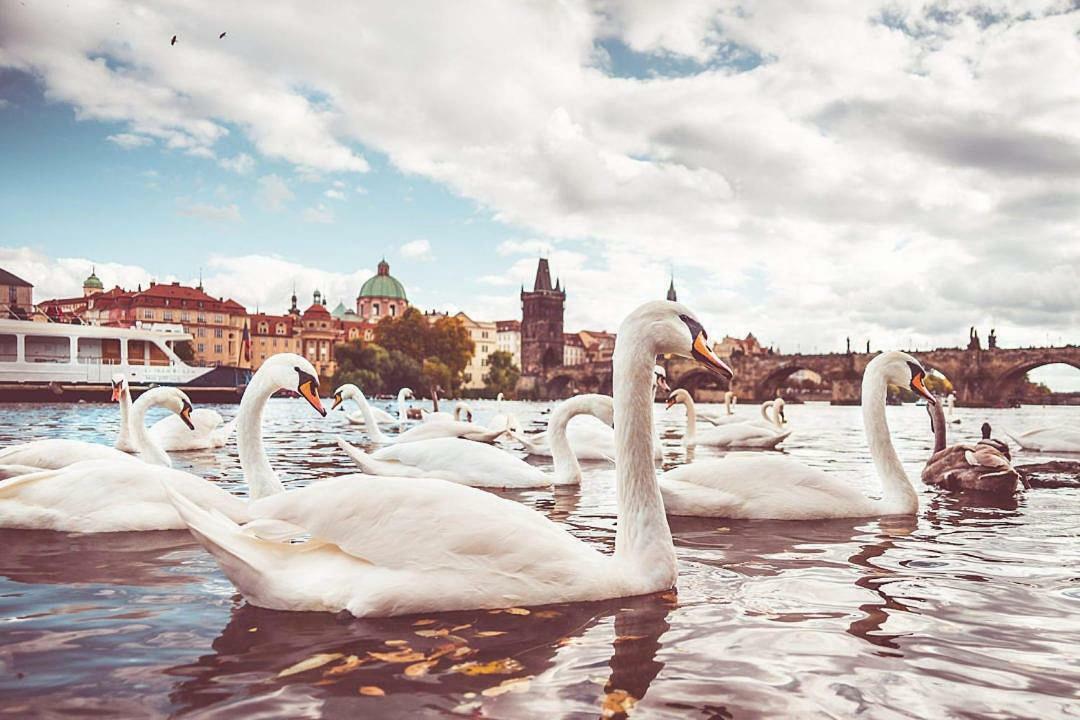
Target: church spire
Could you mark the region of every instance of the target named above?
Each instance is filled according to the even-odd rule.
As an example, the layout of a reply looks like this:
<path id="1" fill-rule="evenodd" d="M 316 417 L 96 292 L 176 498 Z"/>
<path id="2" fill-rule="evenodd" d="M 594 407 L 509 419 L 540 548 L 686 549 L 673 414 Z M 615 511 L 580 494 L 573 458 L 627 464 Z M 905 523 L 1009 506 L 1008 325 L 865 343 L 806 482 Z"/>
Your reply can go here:
<path id="1" fill-rule="evenodd" d="M 666 298 L 668 301 L 677 302 L 677 294 L 674 285 L 673 277 L 672 275 L 667 292 Z"/>

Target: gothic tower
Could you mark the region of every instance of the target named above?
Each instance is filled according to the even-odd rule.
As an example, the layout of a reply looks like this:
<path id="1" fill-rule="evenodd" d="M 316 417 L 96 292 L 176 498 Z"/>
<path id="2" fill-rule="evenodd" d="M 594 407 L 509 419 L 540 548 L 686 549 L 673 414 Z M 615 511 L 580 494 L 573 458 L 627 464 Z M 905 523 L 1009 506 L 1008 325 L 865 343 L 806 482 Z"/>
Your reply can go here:
<path id="1" fill-rule="evenodd" d="M 565 288 L 561 288 L 559 282 L 552 286 L 548 261 L 540 258 L 532 291 L 521 290 L 522 313 L 521 332 L 521 342 L 522 374 L 527 375 L 539 375 L 549 369 L 563 364 L 563 330 L 564 324 Z"/>

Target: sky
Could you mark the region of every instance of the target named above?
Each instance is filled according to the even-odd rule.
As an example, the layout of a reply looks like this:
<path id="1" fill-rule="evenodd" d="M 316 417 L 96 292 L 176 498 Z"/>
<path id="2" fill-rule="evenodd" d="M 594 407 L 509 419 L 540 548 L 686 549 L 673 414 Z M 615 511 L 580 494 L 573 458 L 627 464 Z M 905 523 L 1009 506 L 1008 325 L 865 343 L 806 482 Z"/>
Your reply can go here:
<path id="1" fill-rule="evenodd" d="M 203 278 L 207 290 L 264 311 L 283 312 L 294 285 L 305 304 L 314 289 L 348 305 L 384 255 L 415 305 L 493 320 L 520 316 L 518 293 L 543 254 L 568 288 L 566 329 L 616 329 L 622 316 L 642 301 L 663 296 L 672 274 L 681 299 L 702 317 L 712 336 L 754 334 L 783 351 L 842 351 L 845 340 L 879 349 L 961 345 L 974 324 L 984 338 L 994 326 L 1002 346 L 1080 343 L 1080 13 L 1075 2 L 709 2 L 704 0 L 418 3 L 187 2 L 161 5 L 99 0 L 82 3 L 0 0 L 0 265 L 35 283 L 37 298 L 76 294 L 92 266 L 107 286 Z M 1080 371 L 1066 370 L 1064 384 L 1080 389 Z"/>

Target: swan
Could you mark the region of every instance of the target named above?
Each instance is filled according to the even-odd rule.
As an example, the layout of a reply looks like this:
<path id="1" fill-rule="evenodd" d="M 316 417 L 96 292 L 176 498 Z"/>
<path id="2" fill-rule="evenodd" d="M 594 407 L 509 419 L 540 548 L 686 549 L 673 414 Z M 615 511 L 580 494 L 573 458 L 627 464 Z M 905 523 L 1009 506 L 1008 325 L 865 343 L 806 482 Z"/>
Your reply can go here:
<path id="1" fill-rule="evenodd" d="M 189 416 L 194 427 L 194 431 L 177 415 L 170 415 L 160 420 L 150 427 L 148 433 L 157 445 L 165 451 L 178 451 L 208 449 L 223 447 L 235 430 L 235 419 L 229 423 L 223 423 L 223 418 L 218 412 L 210 409 L 194 409 Z M 129 424 L 133 422 L 131 410 L 132 406 L 130 387 L 125 375 L 119 373 L 112 375 L 113 401 L 120 403 L 121 429 L 114 447 L 125 452 L 137 452 L 130 439 L 131 431 Z"/>
<path id="2" fill-rule="evenodd" d="M 989 443 L 959 444 L 946 447 L 946 418 L 940 401 L 934 404 L 928 403 L 927 408 L 934 433 L 934 448 L 921 475 L 923 483 L 956 491 L 968 491 L 1012 495 L 1021 483 L 1020 477 L 1007 458 L 1000 450 Z M 989 425 L 984 423 L 983 435 L 989 437 Z"/>
<path id="3" fill-rule="evenodd" d="M 725 413 L 717 413 L 698 408 L 689 392 L 679 387 L 668 396 L 667 410 L 679 403 L 684 404 L 688 409 L 693 405 L 696 420 L 704 420 L 715 426 L 720 426 L 735 423 L 751 423 L 765 427 L 783 429 L 783 406 L 784 402 L 781 397 L 763 402 L 760 406 L 761 421 L 756 421 L 741 415 L 735 415 L 732 411 L 732 406 L 728 399 L 734 397 L 730 391 L 725 392 Z"/>
<path id="4" fill-rule="evenodd" d="M 369 404 L 366 397 L 360 389 L 354 384 L 349 383 L 341 386 L 342 389 L 348 388 L 347 393 L 344 399 L 349 400 L 353 400 L 361 409 L 365 404 Z M 381 424 L 393 424 L 398 422 L 398 419 L 388 412 L 375 406 L 371 406 L 372 415 L 376 423 Z M 350 413 L 346 413 L 346 418 L 351 424 L 360 425 L 366 425 L 364 413 L 361 411 Z"/>
<path id="5" fill-rule="evenodd" d="M 888 384 L 907 386 L 931 403 L 937 402 L 922 383 L 926 373 L 916 359 L 901 351 L 881 353 L 867 364 L 862 380 L 862 410 L 864 426 L 872 458 L 884 491 L 881 499 L 869 498 L 845 480 L 781 455 L 739 454 L 678 467 L 663 474 L 659 482 L 667 511 L 670 515 L 753 519 L 800 520 L 869 517 L 895 515 L 914 515 L 918 510 L 918 498 L 891 442 L 885 411 Z"/>
<path id="6" fill-rule="evenodd" d="M 283 495 L 255 501 L 249 508 L 256 521 L 242 527 L 169 487 L 170 496 L 196 538 L 213 556 L 249 603 L 265 608 L 299 611 L 346 611 L 361 617 L 591 601 L 653 593 L 671 588 L 678 577 L 674 546 L 657 485 L 652 455 L 651 369 L 657 352 L 691 356 L 727 378 L 732 372 L 708 347 L 706 333 L 688 309 L 674 302 L 653 301 L 634 310 L 621 325 L 613 357 L 618 460 L 616 468 L 618 519 L 613 556 L 571 535 L 541 513 L 512 500 L 458 484 L 422 477 L 405 483 L 395 478 L 347 476 L 321 481 Z"/>
<path id="7" fill-rule="evenodd" d="M 172 388 L 162 387 L 146 391 L 130 408 L 130 414 L 121 407 L 121 432 L 117 439 L 126 438 L 126 445 L 139 454 L 137 458 L 121 450 L 101 444 L 58 438 L 34 441 L 6 448 L 0 452 L 0 465 L 21 465 L 43 470 L 57 470 L 83 461 L 98 460 L 113 462 L 128 462 L 141 460 L 152 465 L 171 467 L 171 460 L 165 451 L 149 433 L 145 425 L 145 415 L 151 407 L 162 405 L 174 410 L 184 423 L 191 423 L 191 406 L 185 395 L 180 391 L 181 404 L 177 406 L 177 394 L 166 392 Z M 122 387 L 114 382 L 113 397 L 123 399 Z"/>
<path id="8" fill-rule="evenodd" d="M 487 423 L 487 427 L 492 430 L 517 431 L 520 427 L 520 423 L 515 415 L 507 413 L 503 410 L 504 393 L 498 392 L 496 399 L 496 412 Z"/>
<path id="9" fill-rule="evenodd" d="M 992 427 L 988 422 L 984 422 L 981 427 L 981 438 L 976 444 L 990 446 L 996 449 L 1002 454 L 1011 462 L 1011 452 L 1007 443 L 998 439 L 992 438 Z"/>
<path id="10" fill-rule="evenodd" d="M 408 422 L 408 407 L 405 400 L 414 397 L 413 391 L 409 387 L 404 387 L 399 390 L 397 397 L 398 422 L 399 430 Z"/>
<path id="11" fill-rule="evenodd" d="M 792 431 L 783 431 L 779 414 L 775 413 L 772 423 L 743 422 L 726 424 L 698 433 L 696 425 L 697 414 L 693 400 L 689 393 L 680 388 L 676 390 L 669 396 L 668 407 L 680 402 L 686 406 L 686 431 L 683 437 L 684 446 L 705 445 L 728 448 L 774 449 L 790 435 Z M 766 403 L 762 405 L 762 414 L 767 420 Z M 769 401 L 775 408 L 776 401 Z"/>
<path id="12" fill-rule="evenodd" d="M 373 442 L 380 444 L 398 444 L 443 437 L 459 437 L 478 442 L 493 442 L 505 432 L 504 430 L 492 430 L 474 423 L 455 420 L 419 424 L 394 437 L 384 435 L 374 419 L 371 407 L 365 402 L 360 404 L 361 412 L 364 416 L 368 434 Z M 355 385 L 347 384 L 340 387 L 334 392 L 332 409 L 337 407 L 347 398 L 361 393 Z"/>
<path id="13" fill-rule="evenodd" d="M 75 463 L 59 469 L 36 472 L 0 482 L 0 527 L 78 532 L 103 532 L 173 530 L 187 527 L 167 497 L 167 486 L 234 520 L 247 521 L 247 502 L 213 483 L 189 473 L 127 460 L 94 460 Z M 279 354 L 267 359 L 253 377 L 240 404 L 238 444 L 241 466 L 253 500 L 281 492 L 285 489 L 270 466 L 261 440 L 261 421 L 264 404 L 279 389 L 295 389 L 321 414 L 326 415 L 318 399 L 315 369 L 299 355 Z M 149 396 L 155 404 L 163 404 L 177 414 L 190 412 L 190 404 L 179 388 L 161 387 L 148 390 L 134 403 L 135 414 L 139 414 L 139 403 Z"/>
<path id="14" fill-rule="evenodd" d="M 1080 452 L 1080 430 L 1058 427 L 1046 427 L 1018 433 L 1008 431 L 1004 433 L 1022 448 L 1028 450 L 1047 452 Z"/>

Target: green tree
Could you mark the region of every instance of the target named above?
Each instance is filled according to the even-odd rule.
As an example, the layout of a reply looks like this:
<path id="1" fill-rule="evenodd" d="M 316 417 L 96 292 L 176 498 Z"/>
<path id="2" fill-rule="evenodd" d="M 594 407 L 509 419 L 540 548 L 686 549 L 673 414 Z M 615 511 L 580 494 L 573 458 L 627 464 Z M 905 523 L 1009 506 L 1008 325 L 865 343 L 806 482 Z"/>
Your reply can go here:
<path id="1" fill-rule="evenodd" d="M 943 396 L 953 392 L 953 385 L 946 377 L 935 372 L 931 371 L 926 374 L 924 378 L 924 383 L 927 389 L 939 396 Z"/>
<path id="2" fill-rule="evenodd" d="M 474 352 L 474 345 L 467 330 L 458 318 L 442 317 L 431 323 L 419 310 L 410 307 L 400 316 L 383 318 L 375 328 L 375 341 L 392 354 L 398 352 L 412 359 L 416 366 L 416 377 L 421 376 L 423 362 L 429 359 L 437 360 L 449 373 L 448 379 L 441 387 L 455 392 L 461 385 L 463 372 Z M 400 362 L 394 362 L 395 367 L 405 368 Z M 420 386 L 421 381 L 413 380 L 412 384 Z M 383 373 L 384 380 L 389 384 L 387 376 Z M 413 365 L 408 365 L 410 373 Z"/>
<path id="3" fill-rule="evenodd" d="M 513 357 L 511 353 L 504 351 L 495 351 L 488 356 L 488 371 L 484 378 L 485 385 L 491 394 L 496 395 L 501 392 L 509 397 L 514 391 L 520 376 L 520 370 L 513 362 Z"/>
<path id="4" fill-rule="evenodd" d="M 422 375 L 422 367 L 420 362 L 401 351 L 395 349 L 388 352 L 385 362 L 381 364 L 379 370 L 383 383 L 384 392 L 395 393 L 402 387 L 408 387 L 419 393 L 423 391 L 425 387 Z"/>
<path id="5" fill-rule="evenodd" d="M 475 347 L 467 329 L 458 318 L 442 317 L 429 326 L 427 346 L 427 356 L 436 358 L 444 364 L 450 373 L 450 383 L 448 387 L 456 392 L 462 383 L 463 373 L 474 353 Z"/>
<path id="6" fill-rule="evenodd" d="M 442 361 L 435 357 L 428 357 L 423 362 L 421 372 L 425 390 L 433 387 L 445 391 L 446 388 L 452 387 L 452 375 L 450 369 Z"/>
<path id="7" fill-rule="evenodd" d="M 374 394 L 388 392 L 380 371 L 388 364 L 389 353 L 382 347 L 374 343 L 361 344 L 358 340 L 337 345 L 334 352 L 338 367 L 331 381 L 335 388 L 346 383 L 356 384 L 365 394 Z"/>

